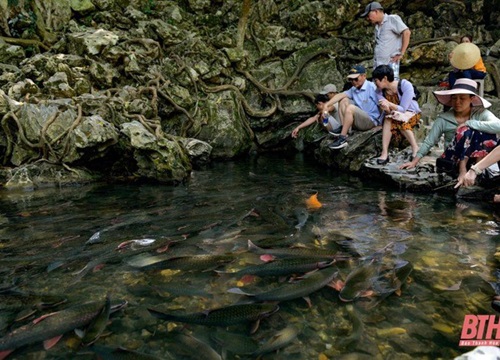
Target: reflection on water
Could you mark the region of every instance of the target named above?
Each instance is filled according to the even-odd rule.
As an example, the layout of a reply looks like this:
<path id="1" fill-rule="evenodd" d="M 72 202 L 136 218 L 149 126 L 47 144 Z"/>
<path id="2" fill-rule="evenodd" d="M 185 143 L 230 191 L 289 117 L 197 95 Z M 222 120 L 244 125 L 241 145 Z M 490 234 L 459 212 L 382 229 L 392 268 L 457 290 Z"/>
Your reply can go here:
<path id="1" fill-rule="evenodd" d="M 106 185 L 59 189 L 47 189 L 26 193 L 2 192 L 0 196 L 0 273 L 3 279 L 0 290 L 0 330 L 2 334 L 42 314 L 91 300 L 102 300 L 108 293 L 113 301 L 128 300 L 128 307 L 111 315 L 111 322 L 95 344 L 112 348 L 122 347 L 166 359 L 189 358 L 198 359 L 200 351 L 208 358 L 255 358 L 260 347 L 282 347 L 281 351 L 264 354 L 269 359 L 329 359 L 352 355 L 356 358 L 451 358 L 470 349 L 458 346 L 464 314 L 495 314 L 490 305 L 494 291 L 488 281 L 496 281 L 494 258 L 498 231 L 494 209 L 471 203 L 456 204 L 453 199 L 435 194 L 409 194 L 396 191 L 384 185 L 336 174 L 300 158 L 276 157 L 256 157 L 239 163 L 216 164 L 210 169 L 193 172 L 190 182 L 176 187 L 160 185 Z M 301 298 L 281 302 L 279 311 L 262 320 L 256 333 L 250 334 L 250 324 L 214 328 L 194 324 L 188 325 L 156 319 L 146 309 L 152 308 L 169 313 L 184 314 L 224 307 L 251 299 L 227 290 L 237 287 L 252 295 L 287 285 L 284 276 L 235 275 L 231 273 L 262 262 L 259 254 L 248 251 L 249 241 L 263 248 L 287 248 L 293 245 L 332 250 L 344 255 L 334 265 L 339 270 L 334 281 L 338 289 L 326 287 L 312 293 L 306 301 Z M 22 347 L 8 357 L 13 359 L 36 358 L 54 359 L 69 358 L 93 359 L 95 355 L 89 348 L 80 347 L 78 339 L 71 331 L 54 347 L 47 351 L 38 343 Z M 67 298 L 67 302 L 48 309 L 38 305 L 44 293 Z M 37 296 L 19 298 L 7 304 L 3 290 L 12 286 Z M 308 209 L 305 200 L 316 193 L 323 207 Z M 176 257 L 161 269 L 147 268 L 144 264 Z M 414 267 L 410 274 L 402 270 L 407 263 Z M 269 342 L 276 333 L 282 343 Z M 345 301 L 340 301 L 339 290 L 343 291 Z"/>

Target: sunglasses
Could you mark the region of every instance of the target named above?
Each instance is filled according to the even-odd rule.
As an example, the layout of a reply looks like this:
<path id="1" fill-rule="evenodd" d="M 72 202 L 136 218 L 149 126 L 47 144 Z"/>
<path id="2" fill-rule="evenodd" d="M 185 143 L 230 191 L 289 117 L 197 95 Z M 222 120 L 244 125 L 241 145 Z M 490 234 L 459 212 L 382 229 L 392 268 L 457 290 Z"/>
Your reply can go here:
<path id="1" fill-rule="evenodd" d="M 356 78 L 352 78 L 348 80 L 351 82 L 359 82 L 357 81 L 361 78 L 358 77 Z"/>

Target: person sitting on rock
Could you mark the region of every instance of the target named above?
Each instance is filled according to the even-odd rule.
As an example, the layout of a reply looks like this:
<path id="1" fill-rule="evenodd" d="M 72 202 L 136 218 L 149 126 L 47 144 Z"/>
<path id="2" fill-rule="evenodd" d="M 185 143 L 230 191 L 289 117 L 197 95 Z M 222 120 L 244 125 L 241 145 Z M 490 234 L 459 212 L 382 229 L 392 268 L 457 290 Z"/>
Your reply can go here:
<path id="1" fill-rule="evenodd" d="M 451 109 L 439 115 L 433 123 L 429 132 L 413 160 L 402 165 L 399 169 L 409 169 L 415 167 L 423 156 L 427 154 L 433 146 L 437 144 L 443 134 L 445 139 L 445 150 L 441 157 L 436 160 L 436 166 L 439 172 L 444 171 L 456 176 L 458 173 L 458 181 L 461 182 L 465 176 L 469 159 L 477 160 L 487 155 L 497 144 L 497 135 L 500 131 L 500 119 L 487 109 L 492 104 L 477 94 L 477 84 L 474 80 L 462 78 L 456 81 L 454 86 L 451 90 L 433 91 L 437 101 L 445 106 L 450 106 Z"/>
<path id="2" fill-rule="evenodd" d="M 326 106 L 330 108 L 335 104 L 339 102 L 339 115 L 342 126 L 332 131 L 331 134 L 338 137 L 333 143 L 329 145 L 329 149 L 339 149 L 347 146 L 348 133 L 352 127 L 358 130 L 364 131 L 369 130 L 381 124 L 380 114 L 376 92 L 376 86 L 372 82 L 367 80 L 366 71 L 365 67 L 361 65 L 355 65 L 350 70 L 347 78 L 353 86 L 349 89 L 336 95 L 327 102 Z"/>
<path id="3" fill-rule="evenodd" d="M 461 39 L 459 44 L 449 55 L 450 62 L 454 68 L 449 74 L 448 78 L 449 86 L 451 89 L 458 78 L 480 79 L 484 79 L 487 74 L 487 71 L 481 56 L 480 50 L 476 45 L 472 43 L 472 35 L 464 35 Z"/>
<path id="4" fill-rule="evenodd" d="M 477 178 L 485 173 L 485 170 L 494 164 L 500 162 L 500 146 L 498 146 L 481 160 L 475 164 L 471 166 L 463 178 L 459 179 L 458 183 L 454 187 L 458 188 L 462 186 L 466 187 L 473 186 Z M 495 194 L 493 201 L 499 203 L 500 201 L 500 194 Z"/>
<path id="5" fill-rule="evenodd" d="M 340 127 L 340 124 L 331 114 L 335 112 L 335 110 L 333 107 L 329 108 L 324 105 L 331 99 L 324 90 L 333 90 L 337 91 L 335 86 L 334 90 L 331 86 L 328 88 L 325 87 L 321 94 L 318 94 L 315 98 L 314 102 L 319 113 L 317 113 L 303 122 L 295 128 L 293 130 L 291 134 L 292 138 L 296 138 L 300 129 L 307 127 L 317 122 L 322 123 L 327 131 L 331 131 L 336 128 Z M 333 86 L 333 84 L 328 84 Z"/>
<path id="6" fill-rule="evenodd" d="M 412 150 L 413 157 L 416 155 L 419 148 L 413 130 L 413 128 L 420 123 L 420 115 L 421 111 L 415 97 L 415 92 L 412 83 L 407 80 L 395 80 L 393 69 L 388 65 L 378 65 L 372 73 L 373 80 L 377 88 L 377 94 L 380 108 L 383 110 L 384 114 L 382 137 L 382 152 L 380 156 L 377 160 L 377 164 L 384 165 L 389 162 L 389 146 L 392 135 L 401 133 L 408 141 Z M 397 120 L 397 116 L 393 116 L 394 112 L 413 114 L 410 118 L 403 122 Z"/>

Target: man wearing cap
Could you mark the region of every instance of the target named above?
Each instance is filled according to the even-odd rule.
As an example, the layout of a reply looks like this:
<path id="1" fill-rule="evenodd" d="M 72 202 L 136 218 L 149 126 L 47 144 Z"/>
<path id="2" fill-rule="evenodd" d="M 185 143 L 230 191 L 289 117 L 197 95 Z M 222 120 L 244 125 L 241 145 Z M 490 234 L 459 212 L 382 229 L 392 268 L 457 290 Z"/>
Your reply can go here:
<path id="1" fill-rule="evenodd" d="M 407 49 L 410 41 L 411 31 L 398 15 L 389 15 L 384 13 L 384 9 L 379 2 L 370 2 L 366 7 L 361 17 L 366 17 L 368 21 L 375 26 L 375 39 L 374 62 L 373 67 L 375 68 L 379 65 L 387 65 L 391 63 L 399 64 Z"/>
<path id="2" fill-rule="evenodd" d="M 338 137 L 333 143 L 329 145 L 329 149 L 339 149 L 347 146 L 348 131 L 352 128 L 363 131 L 369 130 L 376 126 L 381 125 L 380 112 L 376 92 L 376 85 L 366 79 L 366 69 L 361 65 L 355 65 L 350 70 L 347 78 L 353 86 L 349 89 L 332 97 L 326 104 L 326 107 L 331 108 L 334 104 L 339 103 L 339 115 L 342 126 L 332 131 L 331 134 Z"/>

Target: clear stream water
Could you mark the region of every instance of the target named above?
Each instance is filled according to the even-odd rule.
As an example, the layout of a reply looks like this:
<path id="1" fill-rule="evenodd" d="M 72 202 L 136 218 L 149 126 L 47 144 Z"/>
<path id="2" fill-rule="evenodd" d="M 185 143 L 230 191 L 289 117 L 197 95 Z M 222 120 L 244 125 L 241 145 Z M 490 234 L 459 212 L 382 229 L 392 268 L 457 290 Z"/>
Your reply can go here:
<path id="1" fill-rule="evenodd" d="M 165 359 L 214 358 L 204 346 L 209 346 L 227 359 L 253 359 L 256 355 L 249 355 L 286 327 L 292 326 L 298 330 L 298 336 L 287 340 L 283 349 L 263 355 L 263 359 L 450 359 L 473 348 L 458 346 L 465 314 L 496 314 L 490 305 L 494 292 L 489 282 L 497 282 L 495 255 L 498 237 L 498 212 L 491 204 L 459 203 L 449 195 L 404 193 L 388 185 L 339 174 L 299 155 L 288 156 L 272 155 L 213 165 L 207 169 L 194 171 L 188 182 L 177 186 L 153 185 L 93 185 L 78 187 L 41 189 L 31 192 L 0 191 L 0 271 L 3 289 L 13 287 L 36 295 L 51 294 L 66 298 L 67 302 L 48 310 L 38 310 L 26 320 L 13 323 L 14 319 L 30 312 L 36 300 L 15 300 L 13 306 L 0 308 L 0 324 L 2 334 L 46 312 L 56 311 L 90 300 L 102 300 L 108 293 L 112 301 L 127 300 L 128 307 L 111 315 L 110 322 L 95 344 L 112 348 L 122 347 Z M 340 301 L 337 290 L 327 287 L 310 294 L 311 307 L 301 298 L 282 302 L 278 312 L 262 320 L 257 331 L 250 335 L 250 324 L 214 328 L 159 320 L 149 314 L 147 307 L 183 314 L 228 306 L 241 300 L 240 295 L 228 293 L 228 289 L 239 286 L 248 292 L 257 292 L 285 284 L 283 277 L 258 277 L 242 279 L 231 272 L 260 262 L 259 256 L 247 251 L 249 240 L 263 247 L 286 247 L 294 245 L 331 249 L 341 244 L 348 255 L 346 261 L 337 262 L 339 280 L 345 280 L 348 275 L 377 254 L 378 269 L 393 267 L 399 261 L 409 261 L 414 269 L 399 290 L 383 296 L 379 293 L 349 302 Z M 57 345 L 47 351 L 38 343 L 22 347 L 10 355 L 8 359 L 95 359 L 95 354 L 87 347 L 81 347 L 77 336 L 72 332 L 66 334 Z M 195 267 L 191 270 L 142 270 L 136 265 L 152 256 L 228 255 L 234 260 L 221 266 Z M 308 210 L 305 202 L 315 192 L 323 207 Z M 139 239 L 155 240 L 144 246 L 130 243 L 117 251 L 118 244 Z M 179 331 L 196 338 L 202 344 L 193 346 L 191 337 L 180 336 Z M 371 284 L 368 278 L 363 290 L 371 290 Z"/>

